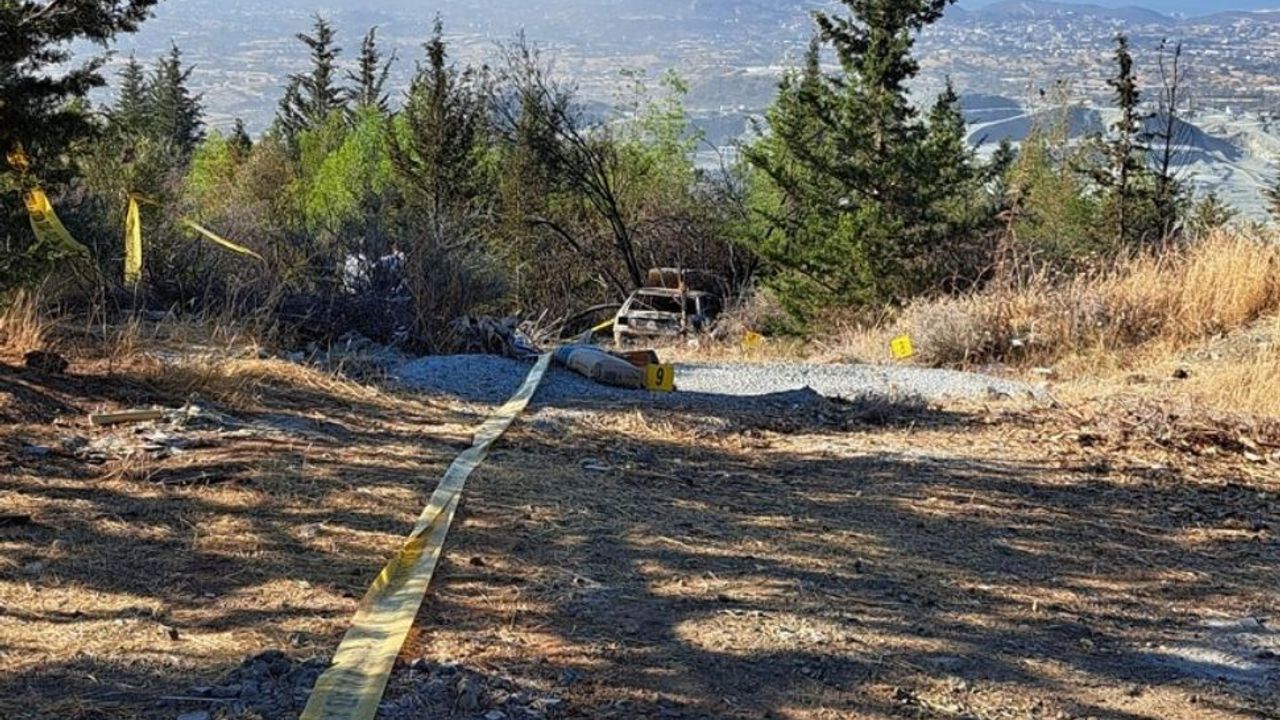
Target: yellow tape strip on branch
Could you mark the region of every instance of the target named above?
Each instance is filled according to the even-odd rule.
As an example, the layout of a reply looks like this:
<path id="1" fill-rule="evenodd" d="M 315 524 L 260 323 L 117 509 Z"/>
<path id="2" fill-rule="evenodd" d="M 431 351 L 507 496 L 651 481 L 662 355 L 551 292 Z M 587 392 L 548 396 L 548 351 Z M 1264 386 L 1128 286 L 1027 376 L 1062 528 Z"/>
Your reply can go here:
<path id="1" fill-rule="evenodd" d="M 25 193 L 24 198 L 32 229 L 40 243 L 54 247 L 60 248 L 68 254 L 86 259 L 90 258 L 89 250 L 73 238 L 57 216 L 47 196 L 41 188 L 34 188 Z"/>
<path id="2" fill-rule="evenodd" d="M 225 239 L 208 229 L 189 219 L 184 218 L 180 221 L 185 225 L 203 236 L 209 240 L 231 251 L 256 258 L 260 261 L 265 262 L 264 258 L 254 251 Z"/>
<path id="3" fill-rule="evenodd" d="M 179 222 L 214 243 L 234 252 L 252 257 L 265 263 L 265 259 L 259 254 L 248 248 L 228 240 L 196 222 L 188 218 L 180 218 Z M 138 201 L 156 207 L 160 207 L 160 203 L 154 199 L 138 193 L 130 194 L 131 205 Z"/>
<path id="4" fill-rule="evenodd" d="M 551 355 L 543 355 L 515 395 L 477 430 L 472 446 L 459 455 L 447 470 L 408 539 L 393 559 L 386 565 L 363 599 L 350 628 L 334 655 L 332 665 L 318 680 L 300 720 L 372 720 L 375 716 L 395 660 L 419 610 L 439 559 L 468 477 L 487 455 L 493 443 L 500 438 L 529 404 L 549 366 Z"/>
<path id="5" fill-rule="evenodd" d="M 126 287 L 132 288 L 136 287 L 141 278 L 143 263 L 143 255 L 140 214 L 137 198 L 130 196 L 125 219 L 125 234 L 124 239 L 125 251 L 124 270 L 123 274 Z"/>

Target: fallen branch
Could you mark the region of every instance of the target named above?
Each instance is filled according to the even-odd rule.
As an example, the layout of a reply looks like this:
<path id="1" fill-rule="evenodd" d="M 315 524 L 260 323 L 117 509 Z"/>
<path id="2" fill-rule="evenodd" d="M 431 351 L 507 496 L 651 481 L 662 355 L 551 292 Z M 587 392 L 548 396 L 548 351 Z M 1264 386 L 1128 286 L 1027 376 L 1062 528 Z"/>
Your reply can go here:
<path id="1" fill-rule="evenodd" d="M 90 414 L 90 423 L 96 426 L 109 426 L 130 423 L 156 421 L 164 419 L 167 413 L 163 410 L 134 410 L 114 413 Z"/>

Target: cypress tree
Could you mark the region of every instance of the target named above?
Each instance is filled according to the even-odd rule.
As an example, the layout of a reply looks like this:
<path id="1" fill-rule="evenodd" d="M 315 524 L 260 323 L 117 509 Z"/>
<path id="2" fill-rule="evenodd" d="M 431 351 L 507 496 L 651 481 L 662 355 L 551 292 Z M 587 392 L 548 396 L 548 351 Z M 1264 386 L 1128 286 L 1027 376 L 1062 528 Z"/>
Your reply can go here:
<path id="1" fill-rule="evenodd" d="M 183 156 L 189 155 L 204 137 L 203 110 L 200 96 L 191 94 L 187 84 L 194 67 L 183 67 L 180 48 L 173 44 L 169 53 L 158 61 L 149 86 L 147 109 L 147 118 L 151 136 L 158 140 L 170 142 Z"/>
<path id="2" fill-rule="evenodd" d="M 113 129 L 123 134 L 143 134 L 146 129 L 150 88 L 143 65 L 131 54 L 127 63 L 120 73 L 120 90 L 115 104 L 110 108 L 109 115 Z"/>
<path id="3" fill-rule="evenodd" d="M 348 72 L 347 77 L 354 84 L 347 92 L 355 110 L 375 108 L 384 113 L 388 112 L 388 96 L 383 93 L 392 65 L 396 58 L 394 51 L 383 63 L 376 39 L 377 27 L 372 27 L 367 33 L 362 41 L 357 72 Z"/>
<path id="4" fill-rule="evenodd" d="M 1151 174 L 1147 165 L 1150 149 L 1143 125 L 1147 117 L 1141 110 L 1141 94 L 1127 35 L 1119 34 L 1116 38 L 1115 60 L 1117 73 L 1107 81 L 1113 90 L 1117 109 L 1120 113 L 1119 119 L 1113 124 L 1111 136 L 1105 147 L 1108 168 L 1095 174 L 1098 184 L 1105 189 L 1109 197 L 1107 212 L 1118 244 L 1127 245 L 1139 240 L 1150 240 L 1151 229 L 1145 226 L 1144 200 L 1150 200 Z"/>
<path id="5" fill-rule="evenodd" d="M 747 151 L 747 159 L 773 184 L 776 203 L 763 211 L 772 218 L 773 230 L 757 247 L 778 273 L 775 279 L 790 309 L 800 314 L 834 303 L 877 303 L 901 298 L 933 283 L 926 270 L 929 255 L 950 238 L 951 227 L 942 215 L 952 196 L 961 191 L 947 179 L 974 173 L 970 155 L 964 148 L 963 123 L 952 91 L 924 123 L 907 96 L 906 85 L 920 70 L 911 53 L 917 33 L 940 18 L 952 0 L 843 0 L 848 15 L 816 14 L 818 43 L 833 48 L 841 70 L 831 76 L 820 70 L 820 46 L 812 46 L 804 69 L 783 82 L 778 100 L 766 115 L 772 134 Z"/>
<path id="6" fill-rule="evenodd" d="M 419 67 L 408 92 L 402 114 L 406 131 L 403 137 L 393 137 L 391 155 L 394 166 L 403 181 L 408 198 L 421 211 L 429 227 L 431 239 L 439 247 L 461 245 L 470 240 L 467 225 L 482 194 L 483 175 L 478 158 L 487 130 L 486 100 L 479 80 L 471 69 L 461 70 L 448 62 L 441 20 L 436 18 L 432 39 L 426 44 L 427 64 Z"/>
<path id="7" fill-rule="evenodd" d="M 247 157 L 252 150 L 253 146 L 253 142 L 246 129 L 243 120 L 237 116 L 234 122 L 233 128 L 230 134 L 229 139 L 230 144 L 237 156 L 241 159 Z"/>
<path id="8" fill-rule="evenodd" d="M 322 126 L 330 114 L 345 107 L 346 94 L 336 81 L 336 61 L 341 51 L 336 45 L 335 32 L 329 22 L 317 14 L 314 19 L 313 34 L 299 33 L 296 37 L 309 48 L 312 69 L 307 73 L 291 75 L 278 111 L 277 123 L 287 136 L 292 138 L 300 132 Z"/>
<path id="9" fill-rule="evenodd" d="M 443 324 L 476 301 L 475 290 L 463 289 L 469 276 L 472 282 L 479 280 L 477 260 L 482 226 L 490 222 L 491 195 L 482 158 L 489 129 L 488 100 L 482 80 L 469 68 L 463 70 L 448 62 L 441 21 L 437 16 L 432 38 L 426 45 L 427 63 L 420 64 L 409 88 L 404 107 L 396 122 L 399 130 L 391 133 L 390 156 L 406 201 L 405 251 L 408 285 L 414 297 L 419 334 L 433 344 L 440 341 Z"/>

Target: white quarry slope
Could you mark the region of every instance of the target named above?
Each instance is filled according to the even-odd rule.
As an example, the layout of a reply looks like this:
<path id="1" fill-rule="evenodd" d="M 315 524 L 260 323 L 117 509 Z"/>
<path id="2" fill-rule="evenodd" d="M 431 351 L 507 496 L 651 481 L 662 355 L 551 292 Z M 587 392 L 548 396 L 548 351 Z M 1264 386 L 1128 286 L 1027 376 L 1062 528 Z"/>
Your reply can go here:
<path id="1" fill-rule="evenodd" d="M 1263 190 L 1273 185 L 1280 172 L 1280 120 L 1267 120 L 1255 115 L 1241 115 L 1224 112 L 1209 112 L 1191 116 L 1177 133 L 1177 150 L 1175 163 L 1180 175 L 1202 195 L 1212 190 L 1240 211 L 1243 219 L 1264 220 L 1269 218 Z M 1053 111 L 1030 111 L 990 121 L 990 114 L 971 112 L 970 139 L 982 152 L 990 152 L 1005 138 L 1016 144 L 1025 141 L 1034 128 L 1053 121 Z M 1115 110 L 1080 107 L 1072 110 L 1071 134 L 1076 140 L 1102 131 L 1115 121 Z"/>

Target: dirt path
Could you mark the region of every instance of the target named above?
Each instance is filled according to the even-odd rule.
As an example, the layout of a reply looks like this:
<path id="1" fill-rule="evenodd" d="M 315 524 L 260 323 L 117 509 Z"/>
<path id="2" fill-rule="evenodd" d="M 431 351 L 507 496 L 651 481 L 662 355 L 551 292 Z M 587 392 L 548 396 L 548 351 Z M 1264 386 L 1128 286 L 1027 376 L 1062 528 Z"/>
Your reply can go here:
<path id="1" fill-rule="evenodd" d="M 1257 718 L 1280 714 L 1280 557 L 1277 465 L 1229 442 L 1206 455 L 1204 437 L 1111 422 L 1118 412 L 974 408 L 877 414 L 835 405 L 818 412 L 713 418 L 682 412 L 539 410 L 518 425 L 472 480 L 440 574 L 394 676 L 381 717 L 532 718 Z M 84 428 L 84 410 L 132 404 L 165 391 L 98 376 L 49 382 L 9 368 L 0 374 L 11 422 L 0 429 L 0 500 L 6 512 L 30 517 L 0 528 L 0 716 L 80 718 L 293 717 L 343 630 L 361 592 L 405 530 L 481 409 L 264 371 L 252 399 L 218 405 L 251 432 L 212 425 L 171 431 L 189 443 L 168 455 L 156 434 Z M 95 447 L 118 447 L 102 459 L 65 445 L 69 436 Z"/>
<path id="2" fill-rule="evenodd" d="M 538 419 L 497 457 L 467 503 L 467 519 L 410 654 L 493 669 L 541 689 L 556 687 L 571 705 L 591 717 L 1096 717 L 1225 718 L 1277 712 L 1277 630 L 1264 623 L 1276 614 L 1280 575 L 1273 529 L 1260 527 L 1276 508 L 1247 472 L 1175 467 L 1170 456 L 1124 455 L 1051 440 L 1052 430 L 1026 414 L 997 419 L 985 414 L 929 415 L 912 428 L 804 429 L 790 434 L 707 427 L 704 420 L 598 416 Z"/>

